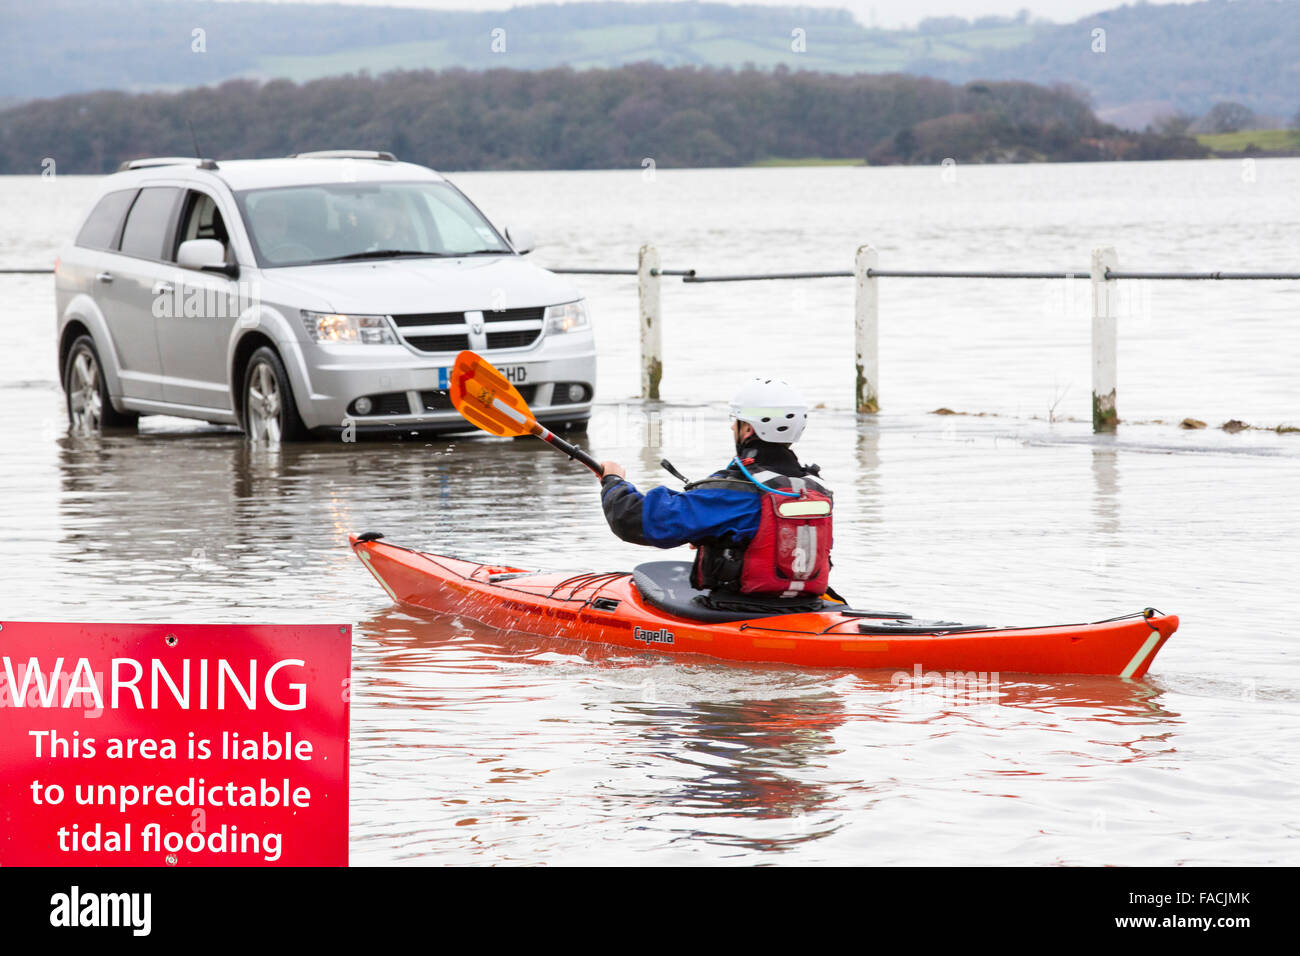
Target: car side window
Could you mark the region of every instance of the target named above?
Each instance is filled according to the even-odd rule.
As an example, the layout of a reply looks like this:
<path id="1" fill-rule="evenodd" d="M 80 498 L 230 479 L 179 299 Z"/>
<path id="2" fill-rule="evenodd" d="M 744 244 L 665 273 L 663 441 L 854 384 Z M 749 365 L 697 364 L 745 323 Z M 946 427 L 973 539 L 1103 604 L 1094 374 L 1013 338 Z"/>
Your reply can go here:
<path id="1" fill-rule="evenodd" d="M 139 190 L 133 188 L 109 193 L 102 197 L 88 216 L 76 238 L 75 244 L 82 247 L 103 250 L 112 249 L 117 238 L 125 215 Z"/>
<path id="2" fill-rule="evenodd" d="M 229 237 L 223 218 L 213 198 L 205 193 L 192 190 L 188 193 L 185 210 L 171 254 L 168 258 L 174 261 L 180 244 L 186 241 L 196 239 L 214 239 L 222 243 L 226 250 L 226 257 L 228 262 L 232 261 Z"/>
<path id="3" fill-rule="evenodd" d="M 140 191 L 127 216 L 119 251 L 126 255 L 153 260 L 162 260 L 174 224 L 176 208 L 182 190 L 176 187 L 146 187 Z"/>

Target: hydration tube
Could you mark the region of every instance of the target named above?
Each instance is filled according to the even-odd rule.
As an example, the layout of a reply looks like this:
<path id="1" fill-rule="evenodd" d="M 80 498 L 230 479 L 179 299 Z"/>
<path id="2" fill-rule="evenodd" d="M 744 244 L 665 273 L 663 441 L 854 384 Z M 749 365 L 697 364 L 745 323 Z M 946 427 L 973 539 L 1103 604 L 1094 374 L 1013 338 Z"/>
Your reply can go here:
<path id="1" fill-rule="evenodd" d="M 796 497 L 800 496 L 800 492 L 785 491 L 773 488 L 758 481 L 745 467 L 738 457 L 734 457 L 732 461 L 737 465 L 746 478 L 759 487 L 766 491 L 776 494 L 785 496 Z"/>

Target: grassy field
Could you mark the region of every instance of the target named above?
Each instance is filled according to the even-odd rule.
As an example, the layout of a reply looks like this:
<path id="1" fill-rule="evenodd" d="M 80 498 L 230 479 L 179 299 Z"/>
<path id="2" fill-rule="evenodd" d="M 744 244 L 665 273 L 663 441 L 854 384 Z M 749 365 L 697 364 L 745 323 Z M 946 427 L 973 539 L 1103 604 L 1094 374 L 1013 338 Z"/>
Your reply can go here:
<path id="1" fill-rule="evenodd" d="M 826 158 L 818 157 L 800 158 L 768 157 L 750 164 L 755 167 L 820 166 L 860 166 L 865 165 L 865 159 L 849 158 Z"/>
<path id="2" fill-rule="evenodd" d="M 1300 149 L 1300 130 L 1271 129 L 1269 130 L 1245 130 L 1233 133 L 1213 134 L 1201 134 L 1196 137 L 1199 142 L 1216 152 L 1240 153 L 1252 144 L 1263 151 L 1283 151 Z"/>
<path id="3" fill-rule="evenodd" d="M 756 31 L 728 23 L 694 19 L 678 22 L 508 35 L 506 52 L 493 54 L 488 35 L 412 37 L 400 44 L 361 46 L 318 55 L 270 55 L 261 57 L 251 74 L 264 77 L 281 76 L 298 82 L 362 70 L 375 74 L 397 69 L 445 69 L 451 67 L 537 69 L 550 67 L 562 60 L 577 68 L 614 67 L 633 62 L 652 61 L 666 64 L 740 68 L 749 63 L 764 69 L 783 64 L 791 68 L 843 73 L 903 71 L 912 59 L 967 60 L 985 49 L 1015 47 L 1031 40 L 1032 28 L 1018 24 L 976 28 L 953 33 L 923 35 L 912 31 L 876 30 L 810 25 L 803 37 L 804 52 L 792 50 L 798 23 L 792 20 L 790 29 Z"/>

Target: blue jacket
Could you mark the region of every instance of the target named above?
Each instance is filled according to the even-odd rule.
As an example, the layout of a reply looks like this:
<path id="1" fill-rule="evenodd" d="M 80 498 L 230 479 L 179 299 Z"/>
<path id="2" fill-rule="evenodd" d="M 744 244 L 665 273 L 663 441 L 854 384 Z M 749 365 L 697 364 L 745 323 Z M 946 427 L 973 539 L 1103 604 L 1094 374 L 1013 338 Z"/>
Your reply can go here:
<path id="1" fill-rule="evenodd" d="M 609 476 L 602 479 L 602 506 L 609 526 L 618 537 L 629 542 L 663 548 L 673 548 L 687 543 L 723 548 L 742 547 L 752 539 L 758 528 L 763 491 L 741 473 L 734 463 L 679 492 L 659 485 L 643 494 L 625 479 Z M 749 470 L 759 469 L 793 477 L 816 473 L 815 468 L 804 469 L 788 446 L 766 445 L 756 447 L 751 445 L 742 450 L 742 458 L 756 460 Z"/>

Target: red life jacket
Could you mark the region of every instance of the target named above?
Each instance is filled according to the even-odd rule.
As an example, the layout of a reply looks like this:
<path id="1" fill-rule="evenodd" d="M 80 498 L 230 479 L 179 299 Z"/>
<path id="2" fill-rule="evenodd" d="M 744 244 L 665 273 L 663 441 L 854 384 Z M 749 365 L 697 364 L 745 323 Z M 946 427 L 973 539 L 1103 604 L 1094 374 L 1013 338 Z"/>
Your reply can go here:
<path id="1" fill-rule="evenodd" d="M 832 543 L 832 500 L 829 491 L 810 477 L 789 477 L 766 471 L 752 473 L 757 482 L 773 490 L 762 493 L 759 528 L 744 550 L 739 586 L 740 593 L 777 595 L 788 598 L 807 594 L 817 596 L 824 594 L 828 584 Z M 777 490 L 796 494 L 777 494 Z"/>

